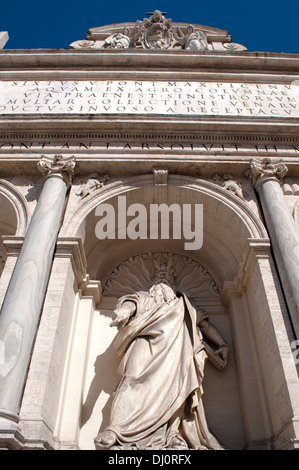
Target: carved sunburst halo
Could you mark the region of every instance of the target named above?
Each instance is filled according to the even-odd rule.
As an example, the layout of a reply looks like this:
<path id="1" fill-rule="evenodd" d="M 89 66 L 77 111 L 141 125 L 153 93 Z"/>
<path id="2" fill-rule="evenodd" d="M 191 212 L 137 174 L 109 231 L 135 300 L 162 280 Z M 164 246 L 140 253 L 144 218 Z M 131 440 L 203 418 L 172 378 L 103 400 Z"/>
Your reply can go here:
<path id="1" fill-rule="evenodd" d="M 164 252 L 153 252 L 149 253 L 144 253 L 132 256 L 120 263 L 110 274 L 104 285 L 103 291 L 103 295 L 107 297 L 120 297 L 127 294 L 139 291 L 146 291 L 159 279 L 167 277 L 170 281 L 175 283 L 176 290 L 181 293 L 185 293 L 188 297 L 193 299 L 196 304 L 200 303 L 204 300 L 219 299 L 220 295 L 219 290 L 213 278 L 206 269 L 206 268 L 193 259 L 184 255 Z"/>

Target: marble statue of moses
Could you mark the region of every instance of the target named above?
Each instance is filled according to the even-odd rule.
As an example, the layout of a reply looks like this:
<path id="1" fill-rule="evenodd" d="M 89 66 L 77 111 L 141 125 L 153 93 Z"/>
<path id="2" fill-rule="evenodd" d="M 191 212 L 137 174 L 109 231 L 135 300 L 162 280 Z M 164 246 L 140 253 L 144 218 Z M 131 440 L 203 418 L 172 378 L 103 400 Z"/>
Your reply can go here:
<path id="1" fill-rule="evenodd" d="M 167 275 L 160 272 L 159 277 L 148 292 L 140 292 L 122 297 L 118 303 L 112 325 L 117 325 L 119 330 L 114 340 L 114 345 L 118 354 L 122 356 L 119 371 L 122 377 L 115 393 L 108 427 L 95 438 L 96 449 L 130 449 L 134 450 L 169 449 L 220 449 L 220 445 L 208 429 L 202 402 L 202 384 L 207 354 L 203 334 L 218 347 L 213 355 L 222 363 L 221 369 L 226 365 L 228 352 L 227 344 L 215 327 L 209 323 L 205 310 L 196 310 L 185 294 L 177 294 L 173 283 Z"/>

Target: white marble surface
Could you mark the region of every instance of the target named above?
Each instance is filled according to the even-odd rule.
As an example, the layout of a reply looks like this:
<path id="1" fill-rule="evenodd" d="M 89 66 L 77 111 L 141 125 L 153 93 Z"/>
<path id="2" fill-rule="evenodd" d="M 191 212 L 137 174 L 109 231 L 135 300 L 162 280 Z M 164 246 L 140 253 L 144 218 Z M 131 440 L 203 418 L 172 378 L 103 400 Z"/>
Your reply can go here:
<path id="1" fill-rule="evenodd" d="M 8 32 L 6 31 L 0 31 L 0 49 L 2 49 L 5 45 L 7 42 L 9 38 Z"/>
<path id="2" fill-rule="evenodd" d="M 182 81 L 137 81 L 129 80 L 59 81 L 0 81 L 0 114 L 14 115 L 19 114 L 143 114 L 173 115 L 246 116 L 269 117 L 299 117 L 297 85 L 290 85 L 257 83 Z"/>
<path id="3" fill-rule="evenodd" d="M 0 368 L 0 407 L 11 412 L 18 413 L 26 375 L 30 360 L 32 348 L 48 281 L 57 236 L 61 221 L 61 216 L 63 212 L 67 187 L 63 177 L 53 175 L 46 180 L 35 211 L 30 224 L 19 256 L 2 306 L 0 320 L 0 341 L 2 352 Z"/>
<path id="4" fill-rule="evenodd" d="M 265 219 L 273 248 L 275 257 L 289 310 L 292 318 L 293 325 L 298 338 L 299 332 L 299 293 L 298 289 L 299 277 L 298 262 L 299 264 L 299 235 L 298 228 L 288 206 L 279 182 L 273 178 L 269 178 L 259 185 L 258 189 Z"/>

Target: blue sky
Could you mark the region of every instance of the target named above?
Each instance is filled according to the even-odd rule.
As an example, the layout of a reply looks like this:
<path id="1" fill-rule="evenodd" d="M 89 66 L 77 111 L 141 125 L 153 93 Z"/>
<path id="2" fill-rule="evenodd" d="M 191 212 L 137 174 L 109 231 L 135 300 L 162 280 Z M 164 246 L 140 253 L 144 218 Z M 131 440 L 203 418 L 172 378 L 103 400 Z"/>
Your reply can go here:
<path id="1" fill-rule="evenodd" d="M 138 19 L 142 20 L 146 12 L 157 9 L 167 12 L 169 17 L 174 21 L 196 23 L 228 30 L 232 37 L 233 41 L 245 45 L 249 51 L 280 52 L 299 52 L 299 34 L 298 29 L 299 7 L 298 0 L 289 0 L 285 3 L 280 1 L 260 0 L 241 1 L 234 0 L 202 2 L 193 0 L 186 2 L 159 0 L 121 2 L 117 0 L 104 1 L 98 0 L 35 0 L 3 0 L 1 7 L 0 31 L 8 31 L 10 38 L 4 49 L 57 48 L 67 48 L 71 42 L 85 38 L 88 29 L 93 27 L 129 21 L 134 22 Z"/>

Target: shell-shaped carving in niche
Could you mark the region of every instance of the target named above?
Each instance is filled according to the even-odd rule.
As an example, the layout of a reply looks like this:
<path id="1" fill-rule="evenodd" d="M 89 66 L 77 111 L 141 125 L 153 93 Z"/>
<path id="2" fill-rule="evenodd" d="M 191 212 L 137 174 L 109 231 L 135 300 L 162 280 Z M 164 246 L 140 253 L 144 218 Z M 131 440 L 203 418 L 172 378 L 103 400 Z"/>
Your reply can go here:
<path id="1" fill-rule="evenodd" d="M 170 260 L 174 271 L 176 288 L 178 292 L 184 293 L 191 298 L 197 303 L 204 300 L 215 299 L 220 297 L 219 291 L 213 278 L 203 266 L 191 258 L 183 255 L 163 252 L 157 252 L 155 253 L 145 253 L 130 257 L 118 265 L 109 276 L 104 286 L 103 295 L 111 297 L 119 297 L 139 291 L 147 291 L 153 284 L 153 277 L 155 270 L 155 261 L 159 263 L 169 263 Z"/>

